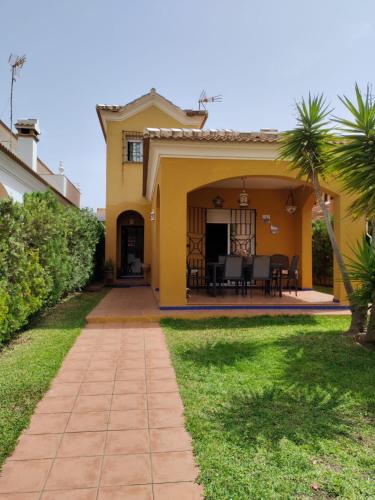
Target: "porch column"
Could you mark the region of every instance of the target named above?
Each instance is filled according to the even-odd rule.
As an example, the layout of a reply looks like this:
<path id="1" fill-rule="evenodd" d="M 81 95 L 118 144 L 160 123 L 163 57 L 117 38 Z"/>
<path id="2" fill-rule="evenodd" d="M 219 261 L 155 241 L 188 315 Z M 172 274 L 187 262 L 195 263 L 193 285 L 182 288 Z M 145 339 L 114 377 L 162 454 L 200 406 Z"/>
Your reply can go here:
<path id="1" fill-rule="evenodd" d="M 350 215 L 350 207 L 352 199 L 345 195 L 341 195 L 334 198 L 334 229 L 338 245 L 346 263 L 348 262 L 348 258 L 354 257 L 354 253 L 353 250 L 363 237 L 365 232 L 365 218 L 361 218 L 353 220 Z M 333 275 L 334 285 L 334 299 L 344 305 L 348 305 L 348 300 L 342 280 L 341 274 L 337 264 L 336 259 L 334 259 L 334 268 Z"/>
<path id="2" fill-rule="evenodd" d="M 298 228 L 298 254 L 300 258 L 300 264 L 299 268 L 300 272 L 300 285 L 302 289 L 312 289 L 313 285 L 312 278 L 312 208 L 314 204 L 315 197 L 313 193 L 307 193 L 301 190 L 298 197 L 298 209 L 299 213 Z"/>
<path id="3" fill-rule="evenodd" d="M 160 292 L 160 306 L 182 306 L 186 304 L 186 242 L 187 220 L 187 196 L 185 192 L 171 176 L 164 176 L 160 189 L 160 252 L 159 256 L 160 262 L 159 276 Z"/>

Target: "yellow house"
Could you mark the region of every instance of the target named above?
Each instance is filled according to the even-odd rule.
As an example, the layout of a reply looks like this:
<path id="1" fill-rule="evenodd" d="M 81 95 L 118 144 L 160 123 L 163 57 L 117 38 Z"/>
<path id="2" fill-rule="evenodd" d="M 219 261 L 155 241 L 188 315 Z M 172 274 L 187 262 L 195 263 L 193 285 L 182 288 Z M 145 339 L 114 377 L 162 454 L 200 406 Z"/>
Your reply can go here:
<path id="1" fill-rule="evenodd" d="M 315 200 L 312 187 L 297 178 L 286 162 L 278 160 L 278 133 L 274 129 L 251 132 L 203 129 L 208 116 L 205 110 L 183 110 L 152 89 L 149 93 L 123 106 L 97 105 L 97 112 L 107 146 L 106 193 L 106 259 L 113 261 L 116 280 L 150 285 L 162 309 L 187 307 L 189 303 L 186 292 L 188 275 L 192 282 L 187 285 L 200 287 L 204 282 L 205 266 L 208 261 L 217 260 L 218 255 L 235 254 L 245 256 L 282 254 L 289 257 L 298 256 L 299 286 L 302 290 L 312 289 L 312 244 L 311 213 Z M 345 256 L 350 256 L 353 244 L 363 235 L 363 220 L 353 221 L 346 212 L 351 200 L 342 190 L 338 181 L 332 178 L 322 184 L 322 191 L 334 199 L 334 227 L 341 250 Z M 334 269 L 334 297 L 336 302 L 346 304 L 345 293 L 335 264 Z"/>

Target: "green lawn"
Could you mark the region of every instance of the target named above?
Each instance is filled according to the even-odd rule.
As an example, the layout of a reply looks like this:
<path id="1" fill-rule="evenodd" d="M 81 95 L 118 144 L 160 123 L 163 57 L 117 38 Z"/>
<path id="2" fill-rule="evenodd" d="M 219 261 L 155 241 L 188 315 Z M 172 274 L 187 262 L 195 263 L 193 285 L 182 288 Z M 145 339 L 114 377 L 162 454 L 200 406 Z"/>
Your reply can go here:
<path id="1" fill-rule="evenodd" d="M 55 307 L 31 328 L 22 333 L 14 342 L 0 352 L 0 465 L 12 451 L 20 433 L 27 425 L 36 405 L 48 388 L 51 381 L 58 370 L 65 356 L 82 328 L 87 313 L 96 305 L 106 292 L 102 292 L 76 294 Z"/>
<path id="2" fill-rule="evenodd" d="M 201 471 L 201 481 L 204 486 L 207 499 L 296 499 L 315 498 L 366 499 L 375 498 L 375 353 L 366 350 L 340 334 L 348 325 L 348 317 L 296 316 L 265 316 L 246 319 L 224 318 L 195 321 L 165 319 L 161 322 L 166 333 L 185 406 L 188 429 L 193 436 L 194 448 Z"/>

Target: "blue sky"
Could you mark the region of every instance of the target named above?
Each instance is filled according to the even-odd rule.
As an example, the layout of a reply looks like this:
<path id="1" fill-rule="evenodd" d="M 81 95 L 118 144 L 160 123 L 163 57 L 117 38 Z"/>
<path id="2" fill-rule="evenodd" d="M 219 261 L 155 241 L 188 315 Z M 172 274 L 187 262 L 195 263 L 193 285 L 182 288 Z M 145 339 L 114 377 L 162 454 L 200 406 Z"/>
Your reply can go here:
<path id="1" fill-rule="evenodd" d="M 208 94 L 223 94 L 223 102 L 210 105 L 207 127 L 255 130 L 268 127 L 286 129 L 294 125 L 294 102 L 309 92 L 323 92 L 336 108 L 336 112 L 342 112 L 335 96 L 345 94 L 352 96 L 355 80 L 362 86 L 374 82 L 375 4 L 374 0 L 268 0 L 264 2 L 249 0 L 192 0 L 186 1 L 156 0 L 0 0 L 2 25 L 0 35 L 0 118 L 8 124 L 10 75 L 8 65 L 9 53 L 26 54 L 27 62 L 15 90 L 15 118 L 39 118 L 42 134 L 39 146 L 39 156 L 51 167 L 56 169 L 60 160 L 64 163 L 67 175 L 81 186 L 83 206 L 97 207 L 105 205 L 105 145 L 95 111 L 96 103 L 123 104 L 156 87 L 157 91 L 181 107 L 195 107 L 201 90 L 205 88 Z"/>

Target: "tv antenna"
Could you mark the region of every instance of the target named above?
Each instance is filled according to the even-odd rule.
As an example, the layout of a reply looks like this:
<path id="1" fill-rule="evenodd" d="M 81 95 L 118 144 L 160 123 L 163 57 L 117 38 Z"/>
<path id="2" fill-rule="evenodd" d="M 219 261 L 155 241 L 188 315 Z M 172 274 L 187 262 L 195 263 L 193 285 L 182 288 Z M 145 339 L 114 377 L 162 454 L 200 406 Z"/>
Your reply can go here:
<path id="1" fill-rule="evenodd" d="M 10 148 L 12 151 L 12 144 L 13 122 L 13 96 L 14 84 L 17 78 L 20 74 L 20 70 L 26 62 L 26 55 L 21 56 L 17 56 L 12 54 L 10 54 L 8 61 L 10 65 L 11 71 L 11 79 L 10 102 Z"/>
<path id="2" fill-rule="evenodd" d="M 206 105 L 210 103 L 217 102 L 222 102 L 222 95 L 219 95 L 208 97 L 205 90 L 202 90 L 198 102 L 199 106 L 199 110 L 203 109 L 206 110 Z"/>

